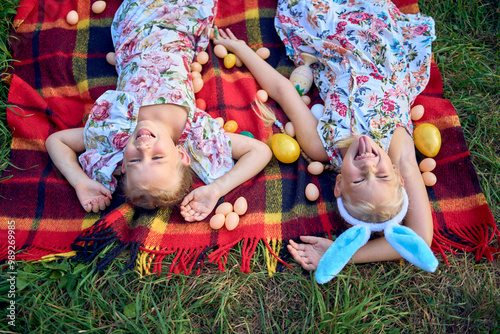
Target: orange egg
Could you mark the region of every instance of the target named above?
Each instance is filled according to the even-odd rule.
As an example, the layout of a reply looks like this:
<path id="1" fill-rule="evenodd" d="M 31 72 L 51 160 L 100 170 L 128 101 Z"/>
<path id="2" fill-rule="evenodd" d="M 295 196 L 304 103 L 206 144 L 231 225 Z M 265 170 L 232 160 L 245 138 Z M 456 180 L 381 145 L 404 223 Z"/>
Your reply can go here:
<path id="1" fill-rule="evenodd" d="M 307 95 L 302 95 L 301 98 L 306 105 L 309 105 L 311 102 L 311 98 Z"/>
<path id="2" fill-rule="evenodd" d="M 223 227 L 225 223 L 225 215 L 223 214 L 215 214 L 210 220 L 210 227 L 213 229 L 219 229 Z"/>
<path id="3" fill-rule="evenodd" d="M 248 208 L 248 204 L 245 198 L 244 197 L 240 197 L 235 201 L 234 206 L 234 212 L 238 214 L 239 215 L 244 215 L 246 212 Z"/>
<path id="4" fill-rule="evenodd" d="M 226 228 L 230 231 L 234 230 L 237 226 L 239 222 L 239 217 L 237 213 L 235 212 L 230 212 L 226 217 L 225 224 Z"/>
<path id="5" fill-rule="evenodd" d="M 200 98 L 196 99 L 195 103 L 198 109 L 205 110 L 206 110 L 206 101 L 203 99 Z"/>
<path id="6" fill-rule="evenodd" d="M 196 57 L 198 63 L 200 63 L 202 65 L 206 64 L 208 62 L 209 58 L 209 56 L 207 52 L 203 51 L 202 50 L 199 54 L 198 52 L 197 59 Z"/>
<path id="7" fill-rule="evenodd" d="M 204 84 L 203 79 L 199 78 L 195 78 L 194 80 L 193 78 L 193 87 L 194 93 L 198 93 L 202 89 Z"/>
<path id="8" fill-rule="evenodd" d="M 67 14 L 66 19 L 67 23 L 71 25 L 74 25 L 78 23 L 79 17 L 78 13 L 74 10 L 72 10 Z"/>
<path id="9" fill-rule="evenodd" d="M 217 207 L 215 211 L 216 214 L 222 214 L 226 216 L 227 216 L 227 214 L 233 211 L 233 206 L 232 204 L 228 202 L 224 202 Z"/>
<path id="10" fill-rule="evenodd" d="M 238 125 L 236 121 L 232 120 L 230 120 L 225 123 L 223 127 L 225 131 L 231 133 L 235 133 L 238 128 Z"/>
<path id="11" fill-rule="evenodd" d="M 416 121 L 421 119 L 424 113 L 424 107 L 421 105 L 417 105 L 412 108 L 411 109 L 411 119 Z"/>
<path id="12" fill-rule="evenodd" d="M 436 184 L 437 180 L 437 178 L 434 173 L 430 172 L 423 172 L 422 175 L 423 181 L 426 186 L 430 187 Z"/>
<path id="13" fill-rule="evenodd" d="M 108 54 L 107 52 L 106 58 L 107 62 L 111 65 L 115 66 L 116 65 L 116 61 L 115 56 L 116 56 L 114 52 L 109 52 Z"/>
<path id="14" fill-rule="evenodd" d="M 309 164 L 307 168 L 308 172 L 313 175 L 317 175 L 321 174 L 324 170 L 324 166 L 321 162 L 315 161 Z"/>
<path id="15" fill-rule="evenodd" d="M 264 90 L 258 90 L 256 93 L 256 95 L 259 100 L 260 101 L 264 103 L 268 100 L 268 93 Z"/>
<path id="16" fill-rule="evenodd" d="M 222 45 L 216 45 L 213 50 L 215 55 L 220 58 L 224 58 L 228 53 L 226 48 Z"/>
<path id="17" fill-rule="evenodd" d="M 215 37 L 215 32 L 213 28 L 210 30 L 209 37 L 212 41 Z"/>
<path id="18" fill-rule="evenodd" d="M 231 69 L 236 63 L 236 57 L 234 54 L 228 53 L 224 58 L 223 62 L 225 67 L 228 69 Z"/>
<path id="19" fill-rule="evenodd" d="M 294 126 L 292 122 L 287 122 L 284 127 L 286 134 L 287 134 L 291 137 L 295 137 L 295 130 Z"/>
<path id="20" fill-rule="evenodd" d="M 106 2 L 101 0 L 99 0 L 94 3 L 91 8 L 94 13 L 96 14 L 100 14 L 105 10 L 106 6 Z"/>
<path id="21" fill-rule="evenodd" d="M 224 124 L 224 119 L 222 117 L 218 117 L 214 119 L 219 123 L 222 128 Z"/>
<path id="22" fill-rule="evenodd" d="M 309 183 L 306 187 L 305 191 L 305 195 L 308 200 L 312 201 L 316 201 L 319 197 L 319 190 L 315 184 L 311 183 Z"/>
<path id="23" fill-rule="evenodd" d="M 436 165 L 436 161 L 432 158 L 426 158 L 422 160 L 419 165 L 419 168 L 421 172 L 429 172 L 435 169 Z"/>
<path id="24" fill-rule="evenodd" d="M 198 62 L 193 62 L 191 65 L 191 71 L 194 72 L 201 72 L 202 70 L 202 65 Z"/>
<path id="25" fill-rule="evenodd" d="M 262 47 L 257 50 L 256 53 L 259 57 L 263 59 L 267 59 L 270 55 L 270 50 L 268 48 Z"/>

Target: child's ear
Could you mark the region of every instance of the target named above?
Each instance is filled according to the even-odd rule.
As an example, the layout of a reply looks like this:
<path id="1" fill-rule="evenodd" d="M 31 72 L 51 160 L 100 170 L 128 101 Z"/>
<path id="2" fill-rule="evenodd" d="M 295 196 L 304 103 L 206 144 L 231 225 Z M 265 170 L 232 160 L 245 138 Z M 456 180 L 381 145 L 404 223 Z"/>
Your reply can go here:
<path id="1" fill-rule="evenodd" d="M 393 166 L 395 172 L 396 178 L 396 179 L 400 181 L 399 182 L 401 186 L 404 186 L 404 179 L 399 170 L 400 169 L 395 166 Z"/>
<path id="2" fill-rule="evenodd" d="M 341 197 L 342 189 L 342 175 L 340 174 L 337 175 L 335 186 L 334 189 L 334 194 L 336 198 L 337 198 Z"/>
<path id="3" fill-rule="evenodd" d="M 177 146 L 178 151 L 181 162 L 184 166 L 189 166 L 191 161 L 190 157 L 186 151 L 185 150 L 185 149 L 179 146 Z"/>
<path id="4" fill-rule="evenodd" d="M 125 174 L 126 173 L 126 169 L 125 162 L 126 161 L 122 160 L 121 171 L 122 174 Z"/>

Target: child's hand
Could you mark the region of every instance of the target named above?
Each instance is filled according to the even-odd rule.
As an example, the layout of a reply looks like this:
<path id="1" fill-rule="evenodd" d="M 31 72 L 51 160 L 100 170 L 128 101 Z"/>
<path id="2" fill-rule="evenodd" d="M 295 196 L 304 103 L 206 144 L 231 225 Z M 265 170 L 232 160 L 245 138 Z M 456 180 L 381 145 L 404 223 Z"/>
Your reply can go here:
<path id="1" fill-rule="evenodd" d="M 92 211 L 96 214 L 99 210 L 103 210 L 110 205 L 110 201 L 112 197 L 110 191 L 105 186 L 98 182 L 94 180 L 89 179 L 84 181 L 78 182 L 75 186 L 75 190 L 82 206 L 86 212 Z"/>
<path id="2" fill-rule="evenodd" d="M 222 29 L 218 30 L 219 36 L 216 35 L 215 39 L 214 37 L 214 44 L 219 45 L 219 44 L 224 46 L 229 51 L 234 53 L 238 50 L 237 49 L 243 46 L 246 46 L 246 42 L 242 40 L 237 39 L 230 29 L 228 28 L 227 28 L 225 33 Z"/>
<path id="3" fill-rule="evenodd" d="M 181 203 L 180 212 L 186 221 L 191 222 L 196 221 L 200 221 L 204 219 L 212 212 L 215 207 L 220 196 L 217 195 L 210 186 L 202 186 L 191 191 L 184 199 Z"/>

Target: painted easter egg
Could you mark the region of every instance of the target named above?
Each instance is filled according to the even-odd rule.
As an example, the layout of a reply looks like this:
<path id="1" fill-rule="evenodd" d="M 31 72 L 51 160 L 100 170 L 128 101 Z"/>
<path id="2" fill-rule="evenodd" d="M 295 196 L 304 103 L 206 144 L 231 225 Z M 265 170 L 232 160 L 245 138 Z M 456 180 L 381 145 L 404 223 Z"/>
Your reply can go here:
<path id="1" fill-rule="evenodd" d="M 236 56 L 233 54 L 229 53 L 224 57 L 224 61 L 223 62 L 225 67 L 228 69 L 232 68 L 236 63 Z"/>
<path id="2" fill-rule="evenodd" d="M 223 127 L 225 131 L 231 133 L 235 133 L 238 127 L 237 121 L 231 120 L 225 123 Z"/>
<path id="3" fill-rule="evenodd" d="M 271 148 L 276 158 L 280 161 L 284 163 L 293 163 L 299 158 L 300 154 L 300 147 L 296 140 L 290 136 L 285 134 L 274 134 L 271 139 Z"/>
<path id="4" fill-rule="evenodd" d="M 417 126 L 414 131 L 414 140 L 416 148 L 423 154 L 428 157 L 435 157 L 438 153 L 440 149 L 441 145 L 441 136 L 438 128 L 430 123 L 424 123 Z"/>

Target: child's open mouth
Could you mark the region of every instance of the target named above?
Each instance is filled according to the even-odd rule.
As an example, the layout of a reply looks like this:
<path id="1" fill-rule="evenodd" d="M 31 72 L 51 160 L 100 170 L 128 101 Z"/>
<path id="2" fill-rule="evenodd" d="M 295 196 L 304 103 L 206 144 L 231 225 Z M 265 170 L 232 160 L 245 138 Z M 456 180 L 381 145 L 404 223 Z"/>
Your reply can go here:
<path id="1" fill-rule="evenodd" d="M 140 130 L 139 130 L 135 139 L 138 141 L 142 140 L 146 140 L 150 138 L 156 138 L 156 136 L 150 131 L 146 129 L 142 129 Z"/>
<path id="2" fill-rule="evenodd" d="M 359 142 L 358 151 L 354 159 L 355 160 L 360 160 L 369 158 L 373 158 L 377 157 L 377 156 L 376 152 L 372 149 L 372 147 L 369 142 L 368 137 L 364 136 L 359 137 Z"/>

